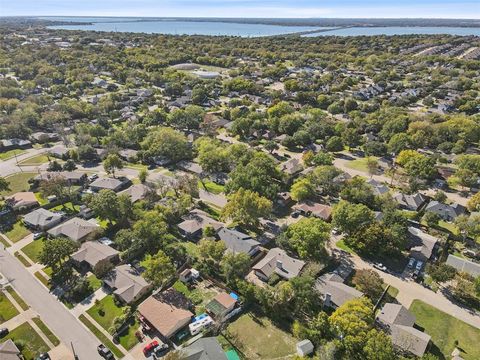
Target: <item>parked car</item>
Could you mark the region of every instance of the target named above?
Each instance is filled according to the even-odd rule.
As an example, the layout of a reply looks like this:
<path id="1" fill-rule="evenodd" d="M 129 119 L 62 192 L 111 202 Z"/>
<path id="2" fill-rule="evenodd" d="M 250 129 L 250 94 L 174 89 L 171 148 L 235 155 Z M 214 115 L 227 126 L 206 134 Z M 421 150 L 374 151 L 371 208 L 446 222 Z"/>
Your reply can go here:
<path id="1" fill-rule="evenodd" d="M 291 217 L 294 218 L 298 218 L 300 216 L 300 212 L 298 211 L 294 211 L 291 213 Z"/>
<path id="2" fill-rule="evenodd" d="M 381 263 L 374 263 L 373 266 L 375 268 L 382 271 L 386 272 L 387 270 L 386 266 L 385 266 Z"/>
<path id="3" fill-rule="evenodd" d="M 113 354 L 104 344 L 100 344 L 97 348 L 98 353 L 105 359 L 115 359 Z"/>
<path id="4" fill-rule="evenodd" d="M 421 271 L 423 267 L 423 262 L 419 260 L 416 265 L 415 269 L 418 271 Z"/>
<path id="5" fill-rule="evenodd" d="M 159 345 L 158 341 L 155 340 L 145 346 L 143 349 L 143 352 L 145 356 L 147 356 L 153 352 L 154 352 L 154 349 Z"/>
<path id="6" fill-rule="evenodd" d="M 89 176 L 88 175 L 88 180 L 91 182 L 96 181 L 94 180 L 98 179 L 98 174 L 93 174 Z"/>
<path id="7" fill-rule="evenodd" d="M 414 265 L 416 260 L 414 258 L 410 258 L 407 266 L 409 268 L 413 268 Z"/>
<path id="8" fill-rule="evenodd" d="M 6 328 L 1 328 L 0 331 L 0 338 L 2 338 L 9 334 L 9 330 Z"/>
<path id="9" fill-rule="evenodd" d="M 51 359 L 48 353 L 44 353 L 40 354 L 39 356 L 37 356 L 35 360 L 51 360 Z"/>
<path id="10" fill-rule="evenodd" d="M 36 240 L 40 239 L 41 238 L 43 234 L 41 232 L 37 232 L 33 234 L 33 239 Z"/>
<path id="11" fill-rule="evenodd" d="M 164 343 L 161 340 L 159 344 L 153 350 L 153 351 L 156 355 L 160 355 L 161 354 L 169 348 L 168 344 Z"/>

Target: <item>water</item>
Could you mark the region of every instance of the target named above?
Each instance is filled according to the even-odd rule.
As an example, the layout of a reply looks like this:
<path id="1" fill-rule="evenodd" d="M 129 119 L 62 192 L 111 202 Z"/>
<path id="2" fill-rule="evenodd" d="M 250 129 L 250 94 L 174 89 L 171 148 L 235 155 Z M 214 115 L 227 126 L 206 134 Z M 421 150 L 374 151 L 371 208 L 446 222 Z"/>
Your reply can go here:
<path id="1" fill-rule="evenodd" d="M 285 26 L 258 24 L 245 24 L 214 22 L 201 22 L 174 20 L 155 20 L 143 21 L 137 18 L 72 18 L 52 17 L 45 19 L 54 20 L 76 22 L 92 22 L 92 25 L 72 25 L 50 26 L 49 29 L 78 30 L 129 32 L 140 33 L 152 33 L 182 35 L 217 35 L 249 37 L 262 36 L 269 36 L 294 33 L 322 29 L 322 27 L 300 26 Z"/>
<path id="2" fill-rule="evenodd" d="M 401 35 L 424 34 L 428 35 L 443 34 L 462 36 L 475 35 L 480 37 L 480 28 L 456 27 L 352 27 L 350 28 L 346 28 L 322 32 L 302 35 L 306 37 L 327 36 L 362 36 L 385 35 Z"/>

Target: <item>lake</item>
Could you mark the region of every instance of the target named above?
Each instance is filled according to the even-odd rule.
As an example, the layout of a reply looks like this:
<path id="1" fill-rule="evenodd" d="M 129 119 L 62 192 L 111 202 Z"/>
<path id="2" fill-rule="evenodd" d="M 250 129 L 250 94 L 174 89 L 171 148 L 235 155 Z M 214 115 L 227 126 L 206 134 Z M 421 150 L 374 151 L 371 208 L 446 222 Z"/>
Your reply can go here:
<path id="1" fill-rule="evenodd" d="M 473 35 L 480 36 L 480 28 L 454 27 L 353 27 L 349 28 L 346 28 L 322 32 L 302 35 L 306 37 L 327 36 L 363 36 L 386 35 L 402 35 L 423 34 L 427 35 L 444 34 L 462 36 L 466 36 Z"/>

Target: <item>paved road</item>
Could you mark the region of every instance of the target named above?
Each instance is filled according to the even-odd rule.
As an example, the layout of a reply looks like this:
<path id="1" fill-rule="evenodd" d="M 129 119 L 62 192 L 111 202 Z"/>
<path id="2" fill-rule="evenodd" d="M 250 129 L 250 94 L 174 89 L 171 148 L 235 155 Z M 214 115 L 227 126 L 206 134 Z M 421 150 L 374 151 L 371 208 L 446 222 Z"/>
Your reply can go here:
<path id="1" fill-rule="evenodd" d="M 19 163 L 20 162 L 29 158 L 46 152 L 49 148 L 41 148 L 39 149 L 31 148 L 26 150 L 27 152 L 18 156 L 4 161 L 0 161 L 0 174 L 4 177 L 18 172 L 25 171 L 36 171 L 37 167 L 35 166 L 29 166 L 20 168 L 17 164 L 17 159 Z"/>
<path id="2" fill-rule="evenodd" d="M 80 360 L 102 360 L 96 350 L 99 340 L 91 333 L 51 294 L 26 270 L 13 255 L 1 248 L 0 251 L 0 272 L 4 274 L 6 278 L 10 280 L 13 287 L 40 316 L 51 330 L 60 338 L 62 342 L 69 346 L 71 341 L 72 342 Z"/>

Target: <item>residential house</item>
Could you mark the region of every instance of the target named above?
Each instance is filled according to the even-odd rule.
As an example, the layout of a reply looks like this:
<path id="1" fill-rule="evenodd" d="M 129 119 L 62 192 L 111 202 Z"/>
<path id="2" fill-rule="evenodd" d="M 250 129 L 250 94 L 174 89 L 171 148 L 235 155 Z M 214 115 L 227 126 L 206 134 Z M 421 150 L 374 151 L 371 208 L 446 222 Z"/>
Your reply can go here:
<path id="1" fill-rule="evenodd" d="M 354 288 L 349 286 L 344 283 L 345 279 L 338 274 L 331 272 L 333 273 L 328 273 L 321 276 L 316 280 L 315 286 L 316 290 L 320 293 L 324 306 L 329 307 L 335 309 L 339 307 L 349 300 L 355 299 L 360 297 L 364 295 L 363 293 Z"/>
<path id="2" fill-rule="evenodd" d="M 405 307 L 399 304 L 387 303 L 378 314 L 376 319 L 379 324 L 389 331 L 393 344 L 402 350 L 413 354 L 421 358 L 426 351 L 431 339 L 429 335 L 413 327 L 415 323 L 415 316 L 408 311 Z"/>
<path id="3" fill-rule="evenodd" d="M 410 256 L 417 260 L 424 262 L 428 261 L 434 254 L 439 239 L 429 234 L 428 234 L 417 228 L 409 225 L 408 230 L 410 241 Z"/>
<path id="4" fill-rule="evenodd" d="M 300 161 L 296 158 L 292 158 L 281 164 L 280 169 L 283 173 L 287 175 L 287 177 L 291 180 L 303 170 L 303 166 Z"/>
<path id="5" fill-rule="evenodd" d="M 111 289 L 116 297 L 117 298 L 124 303 L 130 304 L 136 301 L 146 294 L 151 289 L 151 285 L 142 277 L 139 271 L 130 265 L 124 264 L 116 267 L 104 277 L 103 281 L 104 285 Z"/>
<path id="6" fill-rule="evenodd" d="M 101 228 L 96 223 L 92 222 L 76 217 L 74 217 L 65 222 L 58 225 L 49 230 L 48 229 L 48 234 L 53 237 L 64 236 L 69 238 L 72 240 L 80 242 L 81 241 L 92 235 L 95 235 Z"/>
<path id="7" fill-rule="evenodd" d="M 179 232 L 185 237 L 191 240 L 198 240 L 202 235 L 203 229 L 207 226 L 212 226 L 215 231 L 218 231 L 224 224 L 213 219 L 205 212 L 198 209 L 194 209 L 182 219 L 185 219 L 178 226 Z"/>
<path id="8" fill-rule="evenodd" d="M 68 158 L 70 149 L 69 149 L 63 145 L 56 145 L 54 146 L 48 150 L 49 155 L 59 159 L 64 159 Z"/>
<path id="9" fill-rule="evenodd" d="M 424 205 L 427 200 L 422 194 L 418 193 L 411 195 L 400 193 L 399 193 L 394 196 L 394 200 L 398 203 L 401 208 L 406 210 L 417 211 Z"/>
<path id="10" fill-rule="evenodd" d="M 74 171 L 69 172 L 67 171 L 63 171 L 59 172 L 46 172 L 38 175 L 34 178 L 35 186 L 38 186 L 41 181 L 47 181 L 53 178 L 60 177 L 66 180 L 69 185 L 80 185 L 84 184 L 87 178 L 87 174 L 85 173 Z"/>
<path id="11" fill-rule="evenodd" d="M 80 267 L 85 269 L 92 270 L 99 264 L 104 263 L 114 263 L 118 260 L 119 256 L 119 252 L 111 247 L 100 242 L 96 241 L 88 241 L 83 243 L 79 249 L 71 256 L 72 260 Z"/>
<path id="12" fill-rule="evenodd" d="M 231 252 L 236 254 L 243 253 L 247 254 L 252 257 L 258 253 L 260 244 L 257 240 L 253 239 L 250 235 L 245 234 L 239 231 L 222 227 L 217 234 L 220 240 L 224 242 L 227 250 Z"/>
<path id="13" fill-rule="evenodd" d="M 314 349 L 314 346 L 310 340 L 306 339 L 297 343 L 296 346 L 297 355 L 303 357 L 305 357 L 313 353 Z"/>
<path id="14" fill-rule="evenodd" d="M 138 151 L 137 150 L 129 149 L 123 149 L 118 152 L 119 157 L 126 161 L 135 161 L 137 158 Z"/>
<path id="15" fill-rule="evenodd" d="M 138 310 L 141 322 L 146 322 L 150 325 L 166 338 L 171 338 L 180 330 L 190 323 L 194 314 L 189 310 L 193 308 L 193 305 L 183 294 L 172 288 L 170 288 L 164 291 L 155 293 L 149 297 L 138 306 Z"/>
<path id="16" fill-rule="evenodd" d="M 37 143 L 45 143 L 58 140 L 58 135 L 59 134 L 55 133 L 35 132 L 30 135 L 31 140 Z"/>
<path id="17" fill-rule="evenodd" d="M 447 264 L 454 267 L 457 271 L 461 272 L 465 272 L 476 278 L 480 276 L 480 264 L 469 260 L 468 259 L 464 259 L 451 254 L 450 253 L 445 264 Z"/>
<path id="18" fill-rule="evenodd" d="M 178 168 L 183 170 L 200 176 L 201 175 L 203 174 L 203 170 L 201 166 L 198 164 L 194 162 L 188 161 L 181 161 L 177 163 L 177 166 Z"/>
<path id="19" fill-rule="evenodd" d="M 0 344 L 0 359 L 5 360 L 18 360 L 23 359 L 23 356 L 22 356 L 20 351 L 13 341 L 12 339 L 9 339 L 4 342 Z"/>
<path id="20" fill-rule="evenodd" d="M 23 221 L 26 226 L 32 229 L 36 230 L 45 231 L 57 225 L 62 221 L 62 215 L 50 211 L 42 208 L 39 208 L 27 214 L 23 217 Z"/>
<path id="21" fill-rule="evenodd" d="M 294 210 L 299 211 L 302 215 L 307 216 L 312 216 L 328 221 L 331 219 L 332 209 L 330 206 L 310 201 L 306 201 L 295 204 L 292 208 Z"/>
<path id="22" fill-rule="evenodd" d="M 143 200 L 152 190 L 151 188 L 145 185 L 141 184 L 136 184 L 120 192 L 119 194 L 125 194 L 129 196 L 132 203 L 134 203 L 138 201 Z"/>
<path id="23" fill-rule="evenodd" d="M 290 192 L 282 192 L 278 194 L 276 203 L 281 207 L 287 207 L 293 204 L 294 201 L 293 200 L 291 197 L 291 196 Z"/>
<path id="24" fill-rule="evenodd" d="M 305 265 L 304 261 L 290 257 L 283 249 L 278 248 L 274 248 L 269 250 L 266 256 L 256 264 L 253 268 L 255 275 L 260 279 L 267 282 L 274 273 L 287 280 L 298 276 Z"/>
<path id="25" fill-rule="evenodd" d="M 373 189 L 373 193 L 378 196 L 389 192 L 389 188 L 386 185 L 379 182 L 374 179 L 370 179 L 366 181 Z"/>
<path id="26" fill-rule="evenodd" d="M 206 305 L 206 309 L 208 313 L 212 315 L 216 319 L 221 319 L 235 308 L 237 301 L 236 296 L 231 296 L 234 294 L 229 294 L 224 292 L 220 292 Z"/>
<path id="27" fill-rule="evenodd" d="M 31 141 L 22 139 L 18 139 L 14 138 L 15 139 L 8 139 L 0 140 L 0 150 L 2 151 L 6 151 L 16 149 L 24 149 L 30 147 L 31 147 Z"/>
<path id="28" fill-rule="evenodd" d="M 221 345 L 216 337 L 202 337 L 191 344 L 183 348 L 180 353 L 181 355 L 181 360 L 227 360 L 229 359 L 226 354 L 223 350 Z"/>
<path id="29" fill-rule="evenodd" d="M 436 201 L 432 201 L 426 206 L 425 211 L 428 212 L 432 212 L 437 214 L 446 221 L 452 221 L 460 215 L 464 214 L 466 209 L 462 205 L 455 203 L 451 205 L 446 204 Z"/>
<path id="30" fill-rule="evenodd" d="M 6 198 L 6 204 L 14 210 L 18 210 L 24 208 L 31 208 L 39 205 L 38 201 L 34 193 L 32 192 L 18 192 L 13 195 Z"/>
<path id="31" fill-rule="evenodd" d="M 111 190 L 115 192 L 117 192 L 121 190 L 126 187 L 130 182 L 131 181 L 126 178 L 121 177 L 119 178 L 101 178 L 94 181 L 90 184 L 90 188 L 94 191 L 97 192 L 101 190 Z"/>

